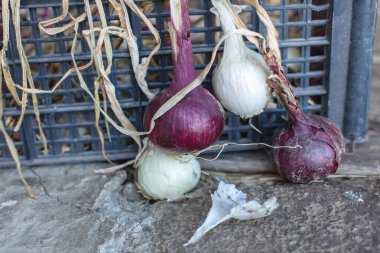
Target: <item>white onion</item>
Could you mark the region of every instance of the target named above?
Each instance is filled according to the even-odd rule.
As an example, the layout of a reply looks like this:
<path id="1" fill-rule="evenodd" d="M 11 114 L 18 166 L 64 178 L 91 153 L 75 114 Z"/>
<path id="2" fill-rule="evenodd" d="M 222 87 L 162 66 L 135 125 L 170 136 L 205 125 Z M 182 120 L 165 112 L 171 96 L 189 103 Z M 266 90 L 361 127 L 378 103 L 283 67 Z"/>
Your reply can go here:
<path id="1" fill-rule="evenodd" d="M 228 37 L 225 41 L 223 56 L 214 71 L 212 81 L 215 94 L 224 107 L 243 118 L 250 118 L 261 113 L 271 97 L 271 91 L 266 81 L 270 73 L 262 56 L 256 52 L 248 48 L 245 44 L 241 35 L 234 34 Z M 225 6 L 225 0 L 212 0 L 214 7 L 210 10 L 219 17 L 224 34 L 236 29 L 231 16 Z M 236 8 L 239 13 L 243 7 L 234 5 L 235 10 Z"/>
<path id="2" fill-rule="evenodd" d="M 185 193 L 191 191 L 198 183 L 200 179 L 201 171 L 199 163 L 193 155 L 177 155 L 166 152 L 150 144 L 139 159 L 136 165 L 137 167 L 137 184 L 140 190 L 146 198 L 158 200 L 174 200 L 183 197 Z"/>

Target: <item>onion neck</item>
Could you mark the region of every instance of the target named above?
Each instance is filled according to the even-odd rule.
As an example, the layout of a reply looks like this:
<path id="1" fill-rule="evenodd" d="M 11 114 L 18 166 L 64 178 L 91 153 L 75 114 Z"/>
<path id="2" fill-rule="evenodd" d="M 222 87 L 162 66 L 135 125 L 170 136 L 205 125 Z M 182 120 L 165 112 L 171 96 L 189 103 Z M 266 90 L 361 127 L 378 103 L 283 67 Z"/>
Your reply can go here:
<path id="1" fill-rule="evenodd" d="M 172 58 L 173 60 L 173 80 L 170 89 L 176 92 L 182 89 L 193 81 L 197 76 L 197 72 L 194 65 L 192 45 L 191 41 L 190 32 L 190 22 L 188 8 L 188 0 L 176 0 L 172 2 L 180 2 L 180 8 L 174 8 L 171 5 L 172 21 L 174 31 L 170 33 L 173 50 Z M 173 20 L 173 19 L 174 15 L 177 17 L 177 21 Z M 177 12 L 175 13 L 173 16 L 173 12 Z"/>
<path id="2" fill-rule="evenodd" d="M 267 64 L 273 73 L 276 77 L 277 75 L 278 79 L 271 79 L 270 85 L 274 90 L 278 97 L 281 101 L 288 113 L 289 122 L 294 122 L 299 120 L 296 119 L 301 119 L 305 117 L 305 115 L 300 106 L 291 88 L 289 80 L 287 79 L 279 62 L 275 55 L 270 52 L 265 56 L 266 65 Z"/>
<path id="3" fill-rule="evenodd" d="M 229 55 L 236 58 L 236 54 L 244 54 L 244 50 L 246 46 L 241 35 L 235 34 L 234 35 L 230 35 L 225 41 L 224 50 L 224 55 Z M 223 3 L 219 2 L 214 4 L 215 7 L 218 12 L 223 32 L 226 34 L 233 31 L 237 30 L 235 25 L 233 19 L 228 11 L 226 5 L 225 7 Z"/>
<path id="4" fill-rule="evenodd" d="M 184 38 L 177 40 L 178 50 L 177 55 L 173 55 L 173 81 L 171 85 L 172 88 L 180 90 L 186 86 L 190 83 L 197 77 L 197 73 L 194 64 L 191 41 L 189 36 L 188 38 Z"/>

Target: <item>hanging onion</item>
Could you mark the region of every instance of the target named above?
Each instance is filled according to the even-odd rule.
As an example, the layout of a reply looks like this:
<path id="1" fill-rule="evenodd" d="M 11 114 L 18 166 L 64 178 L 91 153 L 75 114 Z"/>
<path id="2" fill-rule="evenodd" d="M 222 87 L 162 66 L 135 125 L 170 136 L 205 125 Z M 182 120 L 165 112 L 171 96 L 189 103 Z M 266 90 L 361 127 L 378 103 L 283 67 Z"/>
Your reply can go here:
<path id="1" fill-rule="evenodd" d="M 171 200 L 183 197 L 185 193 L 193 189 L 200 180 L 200 166 L 192 152 L 200 151 L 208 147 L 217 140 L 223 130 L 225 121 L 224 110 L 218 101 L 202 86 L 198 86 L 186 95 L 168 111 L 156 120 L 154 129 L 148 136 L 150 142 L 145 150 L 136 163 L 137 171 L 137 183 L 144 196 L 151 199 L 166 199 Z M 187 0 L 170 0 L 171 22 L 168 23 L 172 47 L 173 69 L 173 79 L 171 85 L 156 95 L 147 106 L 144 116 L 144 129 L 149 130 L 154 115 L 166 102 L 198 77 L 194 65 L 190 32 L 190 25 Z"/>
<path id="2" fill-rule="evenodd" d="M 269 74 L 269 70 L 262 56 L 258 53 L 248 48 L 244 42 L 241 35 L 236 34 L 230 36 L 225 40 L 223 56 L 214 71 L 212 80 L 213 88 L 218 99 L 223 105 L 227 109 L 243 118 L 250 118 L 261 113 L 271 97 L 271 90 L 266 81 Z M 229 8 L 228 3 L 224 0 L 211 0 L 214 7 L 210 10 L 219 17 L 224 34 L 236 30 L 230 11 L 241 12 L 244 6 L 233 5 L 234 11 Z"/>
<path id="3" fill-rule="evenodd" d="M 280 174 L 286 179 L 292 182 L 299 183 L 306 183 L 317 180 L 323 179 L 329 175 L 335 173 L 341 161 L 344 151 L 344 140 L 341 132 L 337 125 L 327 118 L 320 116 L 309 116 L 303 113 L 290 87 L 290 85 L 283 72 L 275 62 L 274 58 L 268 58 L 273 71 L 279 78 L 272 81 L 272 85 L 277 95 L 284 105 L 288 113 L 288 125 L 280 129 L 274 134 L 273 146 L 292 146 L 299 145 L 301 148 L 283 149 L 273 149 L 272 152 L 275 166 Z"/>
<path id="4" fill-rule="evenodd" d="M 259 17 L 266 27 L 267 33 L 266 41 L 269 49 L 264 46 L 259 47 L 260 52 L 264 55 L 265 62 L 271 71 L 271 74 L 268 79 L 268 83 L 274 90 L 277 96 L 285 107 L 288 113 L 288 125 L 277 131 L 274 137 L 274 146 L 279 147 L 291 146 L 300 148 L 278 148 L 272 149 L 272 153 L 275 165 L 280 174 L 289 181 L 297 183 L 307 183 L 316 180 L 323 179 L 330 174 L 336 171 L 341 161 L 344 151 L 344 140 L 340 129 L 330 120 L 321 116 L 311 116 L 307 115 L 301 110 L 300 106 L 291 89 L 290 83 L 286 77 L 282 68 L 281 56 L 278 44 L 278 34 L 267 12 L 260 4 L 258 0 L 245 0 L 255 8 Z M 226 8 L 229 12 L 235 25 L 238 25 L 246 29 L 239 17 L 230 9 Z M 214 6 L 225 6 L 229 8 L 230 4 L 228 0 L 212 0 Z"/>
<path id="5" fill-rule="evenodd" d="M 178 103 L 162 116 L 155 121 L 155 128 L 148 136 L 151 141 L 157 146 L 168 151 L 176 153 L 188 153 L 205 149 L 216 141 L 220 135 L 223 129 L 225 121 L 224 110 L 218 101 L 202 86 L 198 86 L 188 94 Z M 165 102 L 190 83 L 198 76 L 194 66 L 191 38 L 190 37 L 190 26 L 187 0 L 176 0 L 170 5 L 171 11 L 171 23 L 169 23 L 169 28 L 172 46 L 173 70 L 173 79 L 171 85 L 156 95 L 148 105 L 144 115 L 144 126 L 147 131 L 150 126 L 152 118 L 155 113 Z"/>

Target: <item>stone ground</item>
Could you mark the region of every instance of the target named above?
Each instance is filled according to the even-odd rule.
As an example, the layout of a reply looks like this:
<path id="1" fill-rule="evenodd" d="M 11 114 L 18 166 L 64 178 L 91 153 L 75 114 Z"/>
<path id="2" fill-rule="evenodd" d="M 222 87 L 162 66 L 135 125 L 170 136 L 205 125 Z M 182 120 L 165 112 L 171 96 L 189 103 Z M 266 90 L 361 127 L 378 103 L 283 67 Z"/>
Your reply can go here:
<path id="1" fill-rule="evenodd" d="M 205 176 L 201 186 L 188 200 L 172 203 L 164 202 L 146 203 L 137 192 L 132 176 L 123 171 L 111 176 L 91 174 L 91 170 L 104 167 L 104 164 L 88 164 L 72 166 L 41 167 L 24 171 L 28 181 L 39 195 L 36 201 L 27 197 L 15 170 L 0 170 L 0 252 L 20 253 L 81 252 L 227 252 L 380 252 L 380 180 L 373 178 L 329 178 L 323 182 L 301 185 L 289 184 L 278 180 L 276 176 L 269 175 L 259 177 L 252 175 L 237 178 L 235 174 L 214 173 L 215 177 L 223 177 L 231 182 L 244 181 L 236 186 L 249 194 L 247 198 L 262 200 L 274 195 L 278 198 L 280 206 L 272 215 L 258 220 L 246 221 L 229 220 L 211 231 L 195 245 L 186 247 L 182 246 L 204 220 L 211 204 L 209 191 L 215 189 L 215 181 L 209 176 Z M 347 155 L 346 166 L 371 167 L 378 172 L 380 168 L 380 159 L 373 160 L 379 150 L 378 141 L 380 137 L 380 57 L 380 37 L 378 37 L 374 59 L 374 70 L 373 89 L 371 100 L 369 143 L 357 145 L 354 153 Z M 366 154 L 373 154 L 369 163 Z"/>

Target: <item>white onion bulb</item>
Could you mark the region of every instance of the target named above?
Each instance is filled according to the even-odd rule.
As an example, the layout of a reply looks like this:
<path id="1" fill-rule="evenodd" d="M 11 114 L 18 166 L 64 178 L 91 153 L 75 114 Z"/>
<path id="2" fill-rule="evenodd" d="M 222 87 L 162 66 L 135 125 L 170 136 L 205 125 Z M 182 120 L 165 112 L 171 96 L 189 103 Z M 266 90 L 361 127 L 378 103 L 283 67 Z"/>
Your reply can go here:
<path id="1" fill-rule="evenodd" d="M 262 56 L 258 53 L 248 48 L 245 44 L 241 35 L 234 34 L 225 40 L 223 56 L 214 71 L 212 82 L 214 91 L 217 97 L 226 109 L 243 118 L 250 118 L 261 113 L 271 97 L 271 90 L 266 82 L 270 72 Z M 225 6 L 225 0 L 212 0 L 214 7 L 210 10 L 219 17 L 224 34 L 236 29 L 231 16 Z M 233 5 L 239 13 L 244 6 Z"/>
<path id="2" fill-rule="evenodd" d="M 136 165 L 137 169 L 137 184 L 140 190 L 146 198 L 158 200 L 174 200 L 183 197 L 185 193 L 191 191 L 199 183 L 201 172 L 200 166 L 194 155 L 179 155 L 168 153 L 150 144 L 139 159 Z"/>

